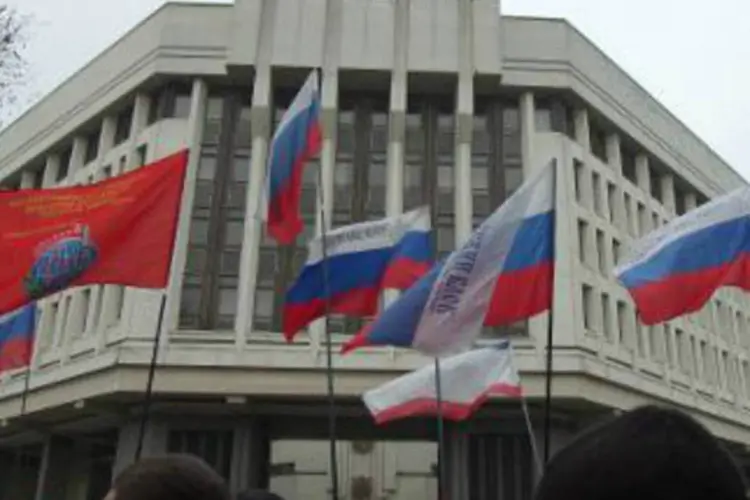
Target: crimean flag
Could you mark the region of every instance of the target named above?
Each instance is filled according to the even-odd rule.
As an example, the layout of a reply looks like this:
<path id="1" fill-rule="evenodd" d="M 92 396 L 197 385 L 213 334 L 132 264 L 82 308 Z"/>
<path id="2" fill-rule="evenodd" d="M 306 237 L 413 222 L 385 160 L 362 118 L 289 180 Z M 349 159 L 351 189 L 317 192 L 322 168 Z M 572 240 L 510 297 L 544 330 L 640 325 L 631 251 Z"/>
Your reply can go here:
<path id="1" fill-rule="evenodd" d="M 291 244 L 303 230 L 303 225 L 300 215 L 300 205 L 303 174 L 306 163 L 320 152 L 322 145 L 322 136 L 320 118 L 320 102 L 318 73 L 313 70 L 284 114 L 274 134 L 269 151 L 266 185 L 263 194 L 264 198 L 261 207 L 268 232 L 275 240 L 282 244 Z"/>
<path id="2" fill-rule="evenodd" d="M 456 421 L 466 420 L 489 398 L 495 396 L 521 397 L 523 393 L 518 373 L 513 364 L 511 347 L 509 341 L 505 340 L 499 344 L 469 351 L 441 360 L 439 365 L 441 388 L 439 405 L 437 392 L 436 369 L 432 364 L 393 380 L 364 394 L 363 400 L 377 423 L 382 424 L 393 420 L 410 417 L 442 414 L 444 418 Z"/>
<path id="3" fill-rule="evenodd" d="M 11 312 L 25 305 L 70 287 L 94 284 L 113 284 L 143 288 L 164 288 L 167 283 L 178 216 L 188 152 L 182 151 L 134 171 L 93 185 L 53 189 L 0 192 L 0 273 L 0 314 Z"/>
<path id="4" fill-rule="evenodd" d="M 0 373 L 10 370 L 29 366 L 32 357 L 36 323 L 36 305 L 32 303 L 6 315 L 0 316 Z"/>

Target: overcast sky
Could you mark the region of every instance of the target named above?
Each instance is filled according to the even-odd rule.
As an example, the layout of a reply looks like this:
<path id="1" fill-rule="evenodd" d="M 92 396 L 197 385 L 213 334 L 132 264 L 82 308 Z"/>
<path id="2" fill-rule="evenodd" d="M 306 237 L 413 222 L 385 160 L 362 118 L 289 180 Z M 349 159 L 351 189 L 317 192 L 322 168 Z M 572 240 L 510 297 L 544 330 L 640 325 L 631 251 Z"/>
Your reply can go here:
<path id="1" fill-rule="evenodd" d="M 564 17 L 568 19 L 748 179 L 750 179 L 750 139 L 746 136 L 750 131 L 748 116 L 750 112 L 750 33 L 746 22 L 750 15 L 750 0 L 543 0 L 502 0 L 502 11 L 506 14 Z M 10 4 L 34 17 L 27 54 L 31 64 L 32 80 L 21 95 L 25 107 L 55 87 L 164 2 L 160 0 L 10 0 Z"/>

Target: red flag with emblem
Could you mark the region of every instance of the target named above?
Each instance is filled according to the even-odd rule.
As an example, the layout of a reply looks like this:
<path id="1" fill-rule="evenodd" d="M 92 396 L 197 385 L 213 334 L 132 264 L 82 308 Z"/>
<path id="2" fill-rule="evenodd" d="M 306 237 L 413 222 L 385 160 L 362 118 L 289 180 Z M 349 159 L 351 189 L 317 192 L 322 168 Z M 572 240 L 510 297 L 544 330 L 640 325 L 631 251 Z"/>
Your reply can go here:
<path id="1" fill-rule="evenodd" d="M 0 193 L 0 314 L 12 311 L 26 304 L 71 287 L 95 284 L 114 284 L 144 288 L 164 288 L 167 284 L 188 153 L 183 151 L 126 174 L 93 185 Z"/>

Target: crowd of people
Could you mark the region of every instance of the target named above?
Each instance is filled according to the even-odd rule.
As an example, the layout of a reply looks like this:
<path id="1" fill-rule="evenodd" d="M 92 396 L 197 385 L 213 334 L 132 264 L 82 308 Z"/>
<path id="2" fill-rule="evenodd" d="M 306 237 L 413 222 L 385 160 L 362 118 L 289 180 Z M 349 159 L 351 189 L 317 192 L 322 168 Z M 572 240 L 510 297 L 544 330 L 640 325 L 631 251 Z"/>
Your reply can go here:
<path id="1" fill-rule="evenodd" d="M 548 464 L 536 489 L 535 500 L 742 500 L 747 499 L 744 474 L 728 451 L 699 422 L 676 410 L 647 406 L 624 413 L 586 431 L 555 455 Z M 196 457 L 185 455 L 171 455 L 163 457 L 144 459 L 132 465 L 118 476 L 105 500 L 284 500 L 280 496 L 264 491 L 248 491 L 232 497 L 224 480 L 205 463 Z"/>

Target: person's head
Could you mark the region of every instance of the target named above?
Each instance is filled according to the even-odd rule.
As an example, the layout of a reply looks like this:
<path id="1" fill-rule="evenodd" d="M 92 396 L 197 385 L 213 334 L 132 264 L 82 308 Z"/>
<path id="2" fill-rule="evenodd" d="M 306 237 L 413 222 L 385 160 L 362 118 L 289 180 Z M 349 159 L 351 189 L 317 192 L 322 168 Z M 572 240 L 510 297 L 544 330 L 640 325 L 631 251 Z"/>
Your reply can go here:
<path id="1" fill-rule="evenodd" d="M 586 432 L 561 451 L 550 461 L 537 489 L 535 500 L 745 500 L 745 486 L 742 474 L 730 455 L 706 429 L 690 417 L 677 411 L 648 406 L 626 413 Z"/>
<path id="2" fill-rule="evenodd" d="M 280 496 L 275 494 L 264 490 L 247 490 L 249 491 L 242 492 L 238 494 L 236 500 L 285 500 Z"/>
<path id="3" fill-rule="evenodd" d="M 161 457 L 145 458 L 126 468 L 115 480 L 106 500 L 230 500 L 229 491 L 223 479 L 207 464 L 195 456 L 174 454 Z"/>

